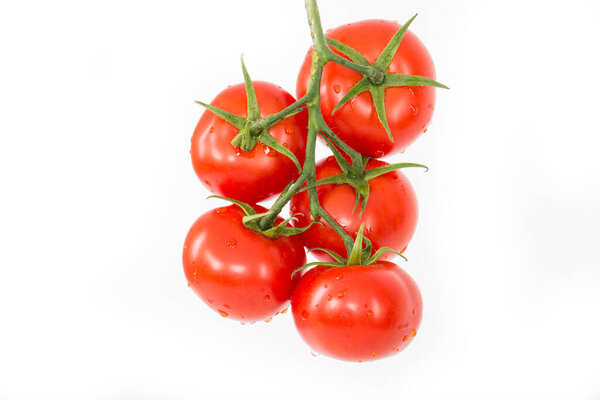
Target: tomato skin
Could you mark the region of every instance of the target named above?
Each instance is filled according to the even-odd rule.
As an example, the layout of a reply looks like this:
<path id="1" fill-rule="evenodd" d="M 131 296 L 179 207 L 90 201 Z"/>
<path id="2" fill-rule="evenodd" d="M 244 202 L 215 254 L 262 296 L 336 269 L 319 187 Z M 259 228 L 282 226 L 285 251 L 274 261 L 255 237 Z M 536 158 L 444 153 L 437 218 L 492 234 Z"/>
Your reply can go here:
<path id="1" fill-rule="evenodd" d="M 365 224 L 364 235 L 372 241 L 373 252 L 382 247 L 389 247 L 402 252 L 411 240 L 417 225 L 418 213 L 418 204 L 415 192 L 406 176 L 401 171 L 392 171 L 369 181 L 370 195 L 361 219 L 360 214 L 360 204 L 353 213 L 356 195 L 354 189 L 346 184 L 337 185 L 331 184 L 318 186 L 317 193 L 321 205 L 346 232 L 355 238 L 362 222 Z M 343 256 L 347 256 L 343 241 L 335 231 L 321 219 L 323 226 L 316 224 L 301 235 L 306 247 L 311 248 L 319 247 L 332 250 Z M 308 193 L 304 191 L 295 195 L 290 204 L 291 213 L 301 213 L 295 226 L 306 226 L 311 222 Z M 316 178 L 320 179 L 339 174 L 341 170 L 334 157 L 330 156 L 316 164 Z M 367 170 L 388 164 L 380 160 L 370 159 L 366 165 Z M 323 252 L 316 251 L 312 253 L 320 260 L 332 260 Z M 395 253 L 385 253 L 381 259 L 390 259 L 395 257 Z"/>
<path id="2" fill-rule="evenodd" d="M 226 121 L 207 110 L 202 115 L 192 136 L 190 153 L 194 170 L 199 178 L 213 193 L 250 203 L 254 203 L 270 197 L 282 191 L 288 183 L 298 176 L 298 170 L 290 159 L 259 142 L 249 153 L 236 148 L 230 144 L 239 131 Z M 272 136 L 295 155 L 301 164 L 304 160 L 307 134 L 307 113 L 302 112 L 280 122 L 268 130 Z M 254 81 L 253 85 L 255 89 L 261 117 L 280 111 L 295 101 L 292 95 L 276 85 L 266 82 Z M 236 84 L 224 90 L 212 101 L 212 105 L 242 117 L 247 117 L 247 102 L 244 84 Z"/>
<path id="3" fill-rule="evenodd" d="M 291 303 L 294 322 L 299 333 L 312 350 L 320 354 L 347 361 L 371 361 L 392 355 L 402 350 L 410 343 L 417 332 L 422 318 L 422 300 L 420 292 L 414 280 L 405 272 L 395 264 L 385 261 L 381 261 L 369 266 L 354 266 L 330 268 L 318 266 L 309 271 L 302 277 L 293 294 Z"/>
<path id="4" fill-rule="evenodd" d="M 286 307 L 299 276 L 290 277 L 293 271 L 306 263 L 306 257 L 301 241 L 295 236 L 270 239 L 243 226 L 242 219 L 245 214 L 238 206 L 232 205 L 211 210 L 199 217 L 189 231 L 185 240 L 183 255 L 183 264 L 185 275 L 191 288 L 210 307 L 225 317 L 250 322 L 269 318 Z M 265 212 L 266 208 L 255 206 L 256 212 Z M 282 222 L 283 218 L 278 218 L 276 223 Z"/>
<path id="5" fill-rule="evenodd" d="M 402 151 L 425 131 L 432 117 L 435 100 L 435 89 L 431 87 L 393 87 L 385 89 L 385 106 L 388 123 L 395 142 L 391 142 L 376 113 L 370 92 L 363 92 L 344 105 L 332 116 L 332 111 L 345 94 L 362 78 L 362 74 L 332 62 L 324 66 L 321 87 L 321 110 L 327 124 L 342 140 L 363 155 L 376 158 Z M 342 42 L 359 51 L 372 65 L 391 38 L 401 27 L 399 23 L 383 20 L 367 20 L 345 25 L 326 32 L 326 36 Z M 425 47 L 413 33 L 407 31 L 387 71 L 391 73 L 417 75 L 435 79 L 435 71 L 432 59 Z M 298 99 L 306 93 L 310 76 L 311 56 L 310 49 L 298 75 L 297 84 L 297 93 Z"/>

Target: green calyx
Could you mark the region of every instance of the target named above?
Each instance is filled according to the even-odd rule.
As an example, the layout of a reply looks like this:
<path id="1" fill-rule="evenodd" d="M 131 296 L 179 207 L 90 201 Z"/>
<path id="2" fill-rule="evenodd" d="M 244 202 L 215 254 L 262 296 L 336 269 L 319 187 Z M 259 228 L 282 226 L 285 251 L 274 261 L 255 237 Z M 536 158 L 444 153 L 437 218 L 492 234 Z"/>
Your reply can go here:
<path id="1" fill-rule="evenodd" d="M 217 198 L 228 201 L 240 207 L 246 215 L 241 219 L 245 227 L 272 239 L 282 236 L 292 236 L 302 233 L 307 230 L 315 224 L 323 224 L 319 222 L 314 222 L 305 227 L 300 228 L 296 228 L 288 226 L 290 221 L 298 221 L 296 216 L 302 214 L 295 214 L 281 222 L 280 224 L 263 229 L 260 225 L 260 220 L 271 212 L 257 213 L 252 206 L 241 201 L 225 197 L 214 195 L 212 195 L 207 198 Z"/>
<path id="2" fill-rule="evenodd" d="M 238 133 L 231 142 L 232 146 L 246 152 L 252 150 L 256 145 L 259 142 L 284 155 L 292 161 L 301 173 L 302 167 L 294 154 L 275 139 L 269 132 L 270 128 L 284 119 L 302 111 L 304 108 L 299 108 L 292 113 L 286 113 L 284 118 L 271 118 L 268 122 L 260 118 L 260 112 L 253 84 L 242 57 L 241 62 L 247 100 L 247 117 L 244 118 L 214 106 L 198 101 L 195 102 L 229 123 L 238 129 Z"/>
<path id="3" fill-rule="evenodd" d="M 392 252 L 407 260 L 405 256 L 399 252 L 389 247 L 383 247 L 379 249 L 372 255 L 372 242 L 363 234 L 364 228 L 364 222 L 360 227 L 355 240 L 351 251 L 347 259 L 331 250 L 322 248 L 312 248 L 307 251 L 320 251 L 324 252 L 330 256 L 336 261 L 332 262 L 312 262 L 304 265 L 293 272 L 292 277 L 298 272 L 307 268 L 318 265 L 332 268 L 357 265 L 371 265 L 375 263 L 387 252 Z M 365 245 L 363 248 L 363 241 Z"/>
<path id="4" fill-rule="evenodd" d="M 396 32 L 384 49 L 378 57 L 374 64 L 371 65 L 365 57 L 354 49 L 339 41 L 329 38 L 326 39 L 328 44 L 333 48 L 347 57 L 356 64 L 365 67 L 365 71 L 362 78 L 345 94 L 332 111 L 332 115 L 341 107 L 357 95 L 364 92 L 369 91 L 380 122 L 388 135 L 389 139 L 393 142 L 394 140 L 390 130 L 385 109 L 385 89 L 389 87 L 414 86 L 430 86 L 448 89 L 448 87 L 432 79 L 423 76 L 388 73 L 387 71 L 406 31 L 417 15 L 416 13 L 412 18 L 407 21 L 398 32 Z"/>
<path id="5" fill-rule="evenodd" d="M 341 169 L 343 173 L 318 180 L 301 189 L 301 191 L 307 190 L 321 185 L 330 184 L 346 184 L 352 187 L 355 191 L 356 195 L 356 199 L 352 213 L 354 213 L 360 202 L 361 206 L 360 217 L 362 215 L 366 207 L 369 196 L 369 181 L 382 175 L 400 169 L 414 167 L 423 168 L 428 172 L 428 167 L 424 165 L 415 163 L 396 163 L 365 170 L 368 161 L 368 157 L 363 157 L 360 165 L 350 165 L 347 160 L 326 136 L 322 136 L 328 145 Z"/>

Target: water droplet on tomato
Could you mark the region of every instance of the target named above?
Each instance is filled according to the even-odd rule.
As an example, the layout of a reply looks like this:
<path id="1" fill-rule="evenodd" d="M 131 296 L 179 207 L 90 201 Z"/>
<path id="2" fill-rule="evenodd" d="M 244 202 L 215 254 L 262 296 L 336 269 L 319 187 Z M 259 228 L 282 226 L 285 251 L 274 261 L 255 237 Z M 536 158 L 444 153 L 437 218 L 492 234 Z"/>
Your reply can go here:
<path id="1" fill-rule="evenodd" d="M 333 89 L 336 94 L 340 93 L 341 89 L 340 85 L 339 84 L 335 84 L 334 86 L 333 84 Z"/>
<path id="2" fill-rule="evenodd" d="M 235 154 L 236 156 L 240 156 L 241 155 L 241 151 L 239 150 L 237 150 Z"/>
<path id="3" fill-rule="evenodd" d="M 405 153 L 405 149 L 401 149 L 403 150 L 399 150 L 401 151 L 398 153 L 403 154 Z"/>
<path id="4" fill-rule="evenodd" d="M 229 314 L 226 312 L 222 310 L 218 310 L 219 314 L 223 317 L 228 317 Z"/>
<path id="5" fill-rule="evenodd" d="M 232 309 L 230 308 L 232 307 L 226 304 L 222 305 L 224 306 L 224 308 L 228 309 Z"/>
<path id="6" fill-rule="evenodd" d="M 319 354 L 313 350 L 311 350 L 311 354 L 314 358 L 315 357 L 319 356 Z"/>
<path id="7" fill-rule="evenodd" d="M 360 363 L 364 362 L 362 360 L 358 360 L 359 364 Z"/>
<path id="8" fill-rule="evenodd" d="M 273 317 L 270 317 L 266 319 L 263 321 L 267 323 L 271 321 L 272 321 Z"/>
<path id="9" fill-rule="evenodd" d="M 328 295 L 327 297 L 328 301 L 331 301 L 332 299 L 332 295 Z"/>
<path id="10" fill-rule="evenodd" d="M 416 106 L 412 105 L 410 105 L 410 110 L 413 114 L 417 114 L 418 110 L 418 108 Z"/>
<path id="11" fill-rule="evenodd" d="M 187 286 L 190 287 L 191 287 L 191 285 L 188 281 Z"/>
<path id="12" fill-rule="evenodd" d="M 270 300 L 270 294 L 269 296 L 268 294 L 264 296 L 264 300 Z"/>
<path id="13" fill-rule="evenodd" d="M 294 133 L 294 129 L 292 127 L 286 126 L 284 130 L 285 134 L 288 135 L 292 135 Z"/>
<path id="14" fill-rule="evenodd" d="M 408 340 L 408 336 L 404 336 L 402 340 L 404 342 L 406 342 Z"/>
<path id="15" fill-rule="evenodd" d="M 242 325 L 245 325 L 247 323 L 244 321 L 240 321 L 241 326 Z"/>
<path id="16" fill-rule="evenodd" d="M 408 88 L 410 94 L 414 96 L 415 96 L 415 92 L 414 92 L 413 88 L 408 87 L 410 88 Z"/>
<path id="17" fill-rule="evenodd" d="M 257 323 L 255 322 L 257 321 L 251 321 L 248 323 L 253 324 Z"/>
<path id="18" fill-rule="evenodd" d="M 375 358 L 373 357 L 376 357 L 376 353 L 373 353 L 372 352 L 371 357 Z"/>
<path id="19" fill-rule="evenodd" d="M 278 153 L 274 150 L 267 146 L 266 145 L 264 151 L 265 155 L 266 155 L 270 157 L 277 157 Z"/>
<path id="20" fill-rule="evenodd" d="M 301 314 L 302 319 L 304 320 L 308 319 L 310 314 L 307 310 L 303 310 Z"/>
<path id="21" fill-rule="evenodd" d="M 326 282 L 324 285 L 324 288 L 328 288 L 328 284 Z"/>
<path id="22" fill-rule="evenodd" d="M 411 332 L 411 336 L 415 337 L 417 333 L 416 329 L 413 329 Z"/>
<path id="23" fill-rule="evenodd" d="M 344 275 L 341 274 L 337 275 L 335 279 L 338 280 L 340 280 L 344 277 L 342 276 Z"/>
<path id="24" fill-rule="evenodd" d="M 370 318 L 374 317 L 374 314 L 372 310 L 368 310 L 367 312 L 367 316 Z"/>
<path id="25" fill-rule="evenodd" d="M 384 154 L 385 153 L 381 150 L 377 150 L 375 153 L 376 157 L 382 157 Z"/>
<path id="26" fill-rule="evenodd" d="M 428 128 L 425 128 L 423 132 L 424 133 L 426 133 L 428 130 Z"/>
<path id="27" fill-rule="evenodd" d="M 211 126 L 209 129 L 209 133 L 213 133 L 215 129 L 213 129 L 215 128 Z"/>
<path id="28" fill-rule="evenodd" d="M 193 274 L 194 281 L 197 281 L 197 271 L 194 271 Z"/>
<path id="29" fill-rule="evenodd" d="M 228 208 L 226 207 L 221 207 L 217 209 L 216 208 L 216 213 L 218 214 L 222 214 L 227 212 L 228 210 Z"/>
<path id="30" fill-rule="evenodd" d="M 340 291 L 337 296 L 339 297 L 337 298 L 341 298 L 344 297 L 347 292 L 347 289 L 344 289 Z"/>
<path id="31" fill-rule="evenodd" d="M 215 301 L 211 299 L 207 299 L 207 300 L 209 304 L 213 304 L 214 302 Z"/>
<path id="32" fill-rule="evenodd" d="M 288 307 L 284 308 L 283 311 L 282 309 L 280 313 L 283 314 L 284 314 L 288 311 Z"/>
<path id="33" fill-rule="evenodd" d="M 235 238 L 230 239 L 227 243 L 228 247 L 233 248 L 235 248 L 238 242 L 237 241 Z"/>

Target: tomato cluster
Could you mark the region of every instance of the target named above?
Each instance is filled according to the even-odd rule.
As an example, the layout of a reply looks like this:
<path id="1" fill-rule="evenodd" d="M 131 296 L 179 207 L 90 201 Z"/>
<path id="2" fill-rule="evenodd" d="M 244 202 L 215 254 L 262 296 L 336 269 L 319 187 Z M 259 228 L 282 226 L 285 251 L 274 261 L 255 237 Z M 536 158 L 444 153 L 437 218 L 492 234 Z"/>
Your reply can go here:
<path id="1" fill-rule="evenodd" d="M 218 197 L 222 196 L 234 204 L 210 210 L 195 221 L 184 240 L 183 265 L 188 284 L 205 303 L 222 316 L 243 322 L 268 321 L 291 305 L 294 322 L 300 335 L 315 352 L 348 361 L 369 361 L 392 355 L 406 347 L 416 335 L 423 314 L 420 290 L 409 275 L 389 259 L 404 252 L 416 229 L 418 209 L 416 195 L 407 177 L 396 169 L 420 164 L 390 164 L 376 158 L 402 151 L 425 130 L 433 114 L 434 98 L 435 75 L 432 59 L 419 39 L 404 26 L 391 21 L 369 20 L 331 29 L 326 36 L 316 28 L 314 44 L 300 70 L 297 82 L 297 99 L 275 84 L 251 80 L 242 61 L 245 83 L 228 87 L 212 101 L 198 122 L 192 138 L 190 157 L 197 176 Z M 334 155 L 315 163 L 314 147 L 317 135 L 321 135 Z M 318 18 L 315 1 L 306 2 L 309 19 Z M 278 198 L 269 210 L 256 204 L 277 194 Z M 292 216 L 286 220 L 277 215 L 288 202 Z M 307 264 L 305 248 L 312 250 L 319 261 Z M 311 56 L 317 50 L 321 57 Z M 325 55 L 327 62 L 318 63 Z"/>

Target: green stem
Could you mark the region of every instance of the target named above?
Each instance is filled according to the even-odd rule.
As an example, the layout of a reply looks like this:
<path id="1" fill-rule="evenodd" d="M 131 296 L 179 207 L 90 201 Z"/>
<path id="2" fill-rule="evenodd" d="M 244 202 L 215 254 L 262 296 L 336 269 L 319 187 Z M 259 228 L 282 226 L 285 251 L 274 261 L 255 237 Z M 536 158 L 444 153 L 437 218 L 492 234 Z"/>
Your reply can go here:
<path id="1" fill-rule="evenodd" d="M 279 112 L 267 116 L 258 121 L 252 128 L 256 130 L 267 129 L 284 119 L 298 112 L 298 109 L 307 104 L 309 112 L 309 120 L 313 121 L 314 130 L 308 132 L 305 160 L 302 173 L 293 185 L 279 196 L 265 217 L 259 223 L 260 227 L 264 229 L 271 227 L 277 216 L 294 195 L 310 177 L 314 183 L 315 169 L 315 155 L 314 142 L 319 131 L 324 131 L 333 143 L 342 149 L 352 159 L 351 173 L 355 176 L 361 176 L 363 171 L 361 154 L 357 152 L 345 143 L 327 126 L 320 112 L 320 89 L 322 70 L 325 64 L 330 61 L 338 62 L 348 67 L 372 76 L 369 71 L 374 68 L 356 64 L 334 53 L 327 44 L 323 30 L 316 0 L 306 0 L 305 4 L 313 43 L 313 54 L 310 78 L 306 94 L 296 101 Z M 345 242 L 352 238 L 339 226 L 331 227 L 340 233 Z M 326 214 L 324 218 L 329 224 L 338 224 Z M 326 213 L 319 203 L 318 214 L 323 217 Z"/>
<path id="2" fill-rule="evenodd" d="M 305 6 L 307 13 L 309 25 L 310 27 L 314 50 L 322 56 L 326 56 L 323 58 L 327 58 L 328 52 L 330 51 L 326 41 L 322 26 L 319 12 L 316 0 L 305 0 Z"/>
<path id="3" fill-rule="evenodd" d="M 306 104 L 308 111 L 308 129 L 306 150 L 303 171 L 294 184 L 286 191 L 281 194 L 270 209 L 268 214 L 259 222 L 261 228 L 265 229 L 271 226 L 282 209 L 305 183 L 312 184 L 316 181 L 316 168 L 315 155 L 316 139 L 319 131 L 324 130 L 330 139 L 351 157 L 353 161 L 353 166 L 360 166 L 362 172 L 362 159 L 359 153 L 353 150 L 342 141 L 328 128 L 321 115 L 320 102 L 320 89 L 323 66 L 332 59 L 337 61 L 337 55 L 331 51 L 327 44 L 321 23 L 316 0 L 306 0 L 305 4 L 313 42 L 313 52 L 310 78 L 306 94 L 295 102 L 278 113 L 262 118 L 261 123 L 267 129 L 275 123 L 295 113 L 301 107 Z M 353 239 L 322 207 L 319 202 L 316 187 L 309 190 L 310 211 L 314 219 L 322 218 L 341 237 L 346 247 L 349 256 L 353 245 Z M 355 67 L 359 67 L 343 58 L 343 64 L 351 63 Z"/>
<path id="4" fill-rule="evenodd" d="M 259 226 L 263 229 L 267 229 L 272 226 L 273 223 L 283 208 L 291 199 L 297 192 L 306 181 L 309 174 L 304 171 L 308 171 L 307 166 L 305 161 L 302 173 L 292 186 L 286 191 L 281 194 L 277 199 L 270 209 L 268 214 L 259 222 Z"/>
<path id="5" fill-rule="evenodd" d="M 293 103 L 277 113 L 271 114 L 261 119 L 255 127 L 255 129 L 268 129 L 277 123 L 294 114 L 297 113 L 298 109 L 302 107 L 310 98 L 307 93 L 302 97 Z"/>
<path id="6" fill-rule="evenodd" d="M 381 83 L 384 79 L 384 73 L 371 65 L 363 65 L 355 63 L 339 55 L 328 48 L 327 60 L 335 62 L 341 65 L 358 72 L 369 78 L 373 82 Z"/>
<path id="7" fill-rule="evenodd" d="M 307 144 L 307 153 L 306 157 L 305 164 L 311 166 L 308 177 L 307 182 L 309 186 L 314 184 L 316 180 L 315 159 L 315 153 L 314 149 L 316 140 L 317 133 L 320 127 L 319 118 L 321 117 L 320 108 L 320 99 L 317 99 L 316 102 L 308 107 L 309 117 L 309 131 L 308 136 L 310 140 Z M 353 238 L 324 210 L 319 201 L 316 187 L 312 187 L 309 191 L 309 197 L 310 211 L 312 216 L 316 221 L 320 217 L 340 236 L 343 241 L 346 249 L 348 257 L 351 252 L 353 244 Z M 320 82 L 322 73 L 322 69 L 320 69 L 314 76 Z M 308 147 L 311 147 L 311 153 L 308 152 Z"/>
<path id="8" fill-rule="evenodd" d="M 352 164 L 350 168 L 350 172 L 351 176 L 355 177 L 360 178 L 364 176 L 364 171 L 362 157 L 361 153 L 357 152 L 343 141 L 328 127 L 323 118 L 319 112 L 319 122 L 321 129 L 324 133 L 331 141 L 335 145 L 347 154 L 352 160 Z"/>

